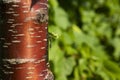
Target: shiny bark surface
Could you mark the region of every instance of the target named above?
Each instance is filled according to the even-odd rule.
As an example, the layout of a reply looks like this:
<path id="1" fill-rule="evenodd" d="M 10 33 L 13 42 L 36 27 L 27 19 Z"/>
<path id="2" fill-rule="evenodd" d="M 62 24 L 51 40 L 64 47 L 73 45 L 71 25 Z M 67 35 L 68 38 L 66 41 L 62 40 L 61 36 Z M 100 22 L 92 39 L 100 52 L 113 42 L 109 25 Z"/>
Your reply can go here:
<path id="1" fill-rule="evenodd" d="M 48 13 L 47 8 L 48 10 L 47 0 L 2 0 L 0 3 L 0 20 L 1 18 L 0 27 L 0 80 L 50 80 L 52 79 L 47 79 L 48 73 L 48 67 L 49 67 L 47 59 L 47 37 Z"/>

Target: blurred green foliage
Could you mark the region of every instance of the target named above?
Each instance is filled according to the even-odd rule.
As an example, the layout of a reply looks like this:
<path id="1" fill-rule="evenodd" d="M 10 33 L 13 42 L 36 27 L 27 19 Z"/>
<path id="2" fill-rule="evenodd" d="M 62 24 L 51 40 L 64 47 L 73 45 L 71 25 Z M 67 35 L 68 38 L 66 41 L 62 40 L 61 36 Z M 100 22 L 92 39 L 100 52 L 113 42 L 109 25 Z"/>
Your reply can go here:
<path id="1" fill-rule="evenodd" d="M 53 33 L 54 34 L 59 38 L 55 39 L 51 39 L 52 42 L 51 47 L 49 50 L 49 57 L 51 65 L 52 71 L 53 71 L 55 76 L 55 80 L 120 80 L 120 0 L 64 0 L 49 0 L 49 32 Z"/>

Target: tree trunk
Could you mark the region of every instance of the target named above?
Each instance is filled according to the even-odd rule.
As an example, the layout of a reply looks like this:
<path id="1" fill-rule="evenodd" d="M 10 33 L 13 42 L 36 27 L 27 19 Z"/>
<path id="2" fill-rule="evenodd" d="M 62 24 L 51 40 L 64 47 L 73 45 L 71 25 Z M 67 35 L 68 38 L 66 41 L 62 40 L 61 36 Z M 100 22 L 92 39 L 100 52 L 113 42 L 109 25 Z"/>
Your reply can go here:
<path id="1" fill-rule="evenodd" d="M 47 33 L 48 17 L 47 8 L 48 10 L 47 0 L 0 0 L 0 80 L 53 80 L 53 77 L 50 71 L 49 72 L 49 67 L 47 53 L 47 47 L 48 43 L 47 38 Z"/>

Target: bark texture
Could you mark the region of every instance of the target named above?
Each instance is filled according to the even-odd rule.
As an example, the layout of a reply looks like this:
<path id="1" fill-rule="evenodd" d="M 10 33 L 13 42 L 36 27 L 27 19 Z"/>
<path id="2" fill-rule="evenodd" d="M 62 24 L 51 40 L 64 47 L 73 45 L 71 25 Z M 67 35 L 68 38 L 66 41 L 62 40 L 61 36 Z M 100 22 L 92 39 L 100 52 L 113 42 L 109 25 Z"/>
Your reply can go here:
<path id="1" fill-rule="evenodd" d="M 48 58 L 47 55 L 47 34 L 48 16 L 48 10 L 47 0 L 1 0 L 0 3 L 0 46 L 0 80 L 53 80 L 53 76 L 51 72 L 49 70 L 49 65 L 47 59 Z"/>

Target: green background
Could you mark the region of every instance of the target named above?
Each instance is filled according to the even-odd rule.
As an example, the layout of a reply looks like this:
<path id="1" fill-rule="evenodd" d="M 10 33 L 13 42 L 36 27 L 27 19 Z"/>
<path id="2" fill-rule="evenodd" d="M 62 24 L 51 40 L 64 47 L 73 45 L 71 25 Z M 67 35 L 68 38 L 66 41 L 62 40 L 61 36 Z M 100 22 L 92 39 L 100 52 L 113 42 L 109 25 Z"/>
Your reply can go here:
<path id="1" fill-rule="evenodd" d="M 52 35 L 49 35 L 50 44 L 49 53 L 49 58 L 51 66 L 51 70 L 52 70 L 55 76 L 55 80 L 120 80 L 120 0 L 49 0 L 49 31 Z"/>

